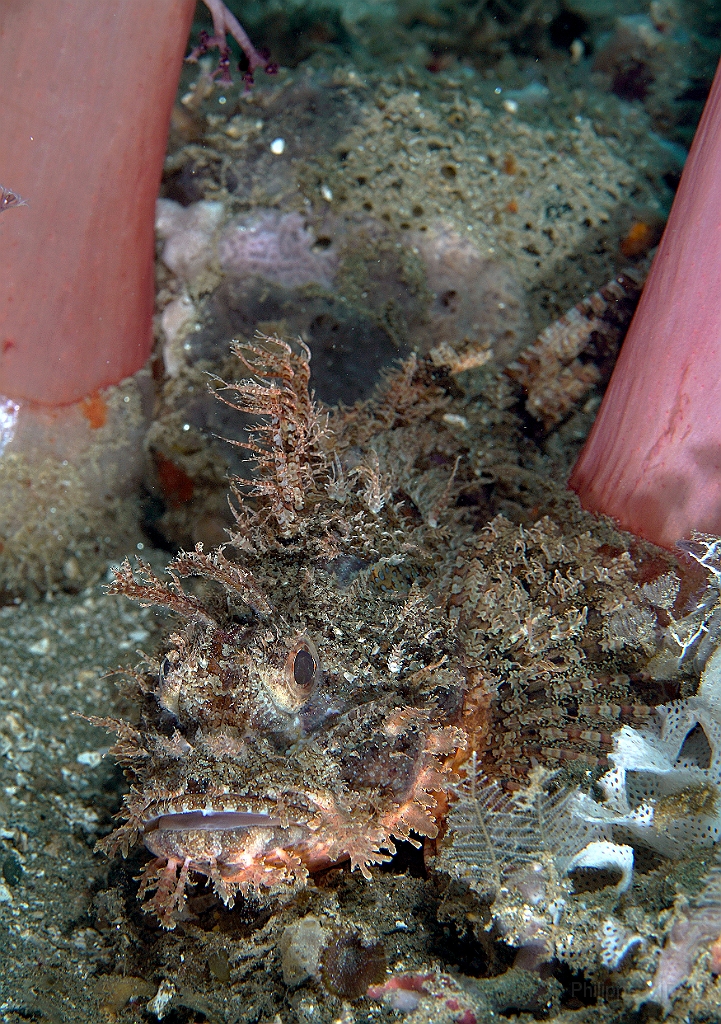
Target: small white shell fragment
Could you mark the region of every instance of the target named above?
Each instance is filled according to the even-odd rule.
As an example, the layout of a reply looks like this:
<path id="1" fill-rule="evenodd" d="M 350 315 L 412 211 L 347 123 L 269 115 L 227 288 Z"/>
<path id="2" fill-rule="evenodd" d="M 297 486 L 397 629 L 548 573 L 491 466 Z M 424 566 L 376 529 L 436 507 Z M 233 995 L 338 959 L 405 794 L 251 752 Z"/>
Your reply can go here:
<path id="1" fill-rule="evenodd" d="M 154 1015 L 160 1020 L 165 1016 L 166 1010 L 176 994 L 175 986 L 167 979 L 163 979 L 155 995 L 147 1004 L 147 1010 Z"/>
<path id="2" fill-rule="evenodd" d="M 464 431 L 468 430 L 470 425 L 466 417 L 458 414 L 450 413 L 445 413 L 442 418 L 443 422 L 449 426 L 456 427 Z"/>
<path id="3" fill-rule="evenodd" d="M 280 155 L 284 152 L 285 146 L 285 141 L 282 137 L 278 137 L 271 142 L 270 147 L 271 152 L 275 155 Z"/>
<path id="4" fill-rule="evenodd" d="M 613 918 L 609 916 L 604 922 L 598 934 L 602 951 L 601 960 L 603 966 L 610 970 L 615 970 L 619 969 L 626 957 L 634 950 L 643 945 L 643 938 L 626 928 Z"/>
<path id="5" fill-rule="evenodd" d="M 93 768 L 98 766 L 102 762 L 104 751 L 83 751 L 76 756 L 76 762 Z"/>
<path id="6" fill-rule="evenodd" d="M 504 99 L 502 104 L 507 113 L 512 114 L 517 113 L 518 109 L 518 102 L 512 99 Z"/>
<path id="7" fill-rule="evenodd" d="M 28 646 L 28 653 L 39 656 L 43 656 L 48 654 L 50 650 L 50 639 L 46 636 Z"/>
<path id="8" fill-rule="evenodd" d="M 567 868 L 567 874 L 577 868 L 589 868 L 601 870 L 618 870 L 621 874 L 621 878 L 615 888 L 618 893 L 625 892 L 631 885 L 633 873 L 634 852 L 632 847 L 603 840 L 590 843 L 572 858 Z"/>
<path id="9" fill-rule="evenodd" d="M 581 39 L 574 39 L 570 46 L 570 58 L 572 64 L 578 64 L 585 54 L 585 45 Z"/>

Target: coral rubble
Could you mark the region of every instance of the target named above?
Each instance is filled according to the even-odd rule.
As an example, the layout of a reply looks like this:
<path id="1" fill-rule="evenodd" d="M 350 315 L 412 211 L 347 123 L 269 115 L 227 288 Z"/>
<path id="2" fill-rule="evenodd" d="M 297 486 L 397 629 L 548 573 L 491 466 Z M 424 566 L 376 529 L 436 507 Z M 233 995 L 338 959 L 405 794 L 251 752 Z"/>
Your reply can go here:
<path id="1" fill-rule="evenodd" d="M 696 693 L 668 704 L 659 704 L 644 725 L 624 725 L 612 735 L 611 769 L 597 778 L 592 794 L 563 781 L 561 774 L 535 768 L 518 792 L 506 792 L 479 773 L 477 756 L 456 791 L 436 869 L 467 885 L 491 906 L 487 925 L 519 949 L 519 957 L 536 964 L 554 958 L 590 972 L 605 969 L 628 972 L 628 963 L 639 957 L 647 974 L 641 991 L 633 983 L 626 989 L 629 1001 L 659 1003 L 667 1010 L 685 982 L 702 991 L 712 980 L 702 954 L 710 951 L 710 970 L 719 974 L 718 942 L 721 931 L 721 904 L 717 847 L 721 833 L 721 647 L 718 643 L 718 538 L 698 534 L 683 547 L 709 573 L 710 581 L 686 617 L 696 627 L 691 631 L 671 614 L 681 581 L 672 573 L 638 589 L 657 608 L 665 607 L 669 619 L 657 639 L 659 648 L 677 648 L 677 670 L 704 633 L 705 667 Z M 633 872 L 636 858 L 660 857 L 661 863 L 686 862 L 696 854 L 708 866 L 687 896 L 682 888 L 661 932 L 652 914 L 642 915 L 634 905 L 634 887 L 648 883 Z M 648 664 L 666 664 L 658 654 Z"/>

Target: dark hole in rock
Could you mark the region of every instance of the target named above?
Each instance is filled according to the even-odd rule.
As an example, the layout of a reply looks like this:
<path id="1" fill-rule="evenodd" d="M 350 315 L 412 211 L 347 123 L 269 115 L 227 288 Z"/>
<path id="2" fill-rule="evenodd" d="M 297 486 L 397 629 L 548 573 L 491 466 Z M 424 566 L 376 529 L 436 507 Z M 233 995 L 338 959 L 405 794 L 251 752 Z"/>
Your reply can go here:
<path id="1" fill-rule="evenodd" d="M 587 892 L 596 892 L 609 887 L 616 887 L 621 880 L 622 874 L 619 869 L 605 868 L 601 869 L 597 868 L 580 867 L 568 873 L 574 887 L 573 891 L 575 895 Z"/>
<path id="2" fill-rule="evenodd" d="M 697 723 L 688 733 L 679 752 L 678 761 L 688 762 L 703 769 L 708 769 L 711 765 L 712 751 L 709 741 L 701 725 Z"/>

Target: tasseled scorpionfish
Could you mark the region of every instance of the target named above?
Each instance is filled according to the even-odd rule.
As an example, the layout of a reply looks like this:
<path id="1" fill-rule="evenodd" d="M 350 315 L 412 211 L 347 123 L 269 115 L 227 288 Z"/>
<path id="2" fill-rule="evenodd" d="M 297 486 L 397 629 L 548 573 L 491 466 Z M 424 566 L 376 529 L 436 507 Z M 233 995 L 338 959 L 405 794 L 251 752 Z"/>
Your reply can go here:
<path id="1" fill-rule="evenodd" d="M 140 896 L 166 927 L 173 927 L 184 906 L 186 886 L 197 875 L 209 877 L 218 896 L 230 906 L 239 891 L 261 897 L 304 885 L 309 874 L 346 859 L 367 878 L 371 866 L 391 859 L 395 841 L 435 836 L 466 738 L 460 725 L 466 680 L 452 620 L 443 610 L 456 472 L 463 451 L 446 423 L 450 399 L 431 363 L 413 358 L 385 380 L 373 402 L 327 416 L 321 413 L 309 394 L 309 353 L 305 346 L 266 338 L 248 346 L 233 343 L 247 378 L 236 385 L 216 381 L 221 401 L 252 416 L 255 425 L 241 446 L 248 450 L 254 474 L 250 481 L 232 480 L 234 524 L 228 544 L 206 553 L 201 545 L 171 561 L 166 582 L 141 561 L 134 571 L 127 561 L 117 570 L 111 592 L 169 609 L 183 622 L 160 653 L 132 677 L 140 709 L 140 723 L 95 719 L 119 735 L 112 752 L 134 782 L 120 816 L 124 822 L 100 844 L 105 851 L 128 850 L 141 840 L 153 856 L 141 879 Z"/>

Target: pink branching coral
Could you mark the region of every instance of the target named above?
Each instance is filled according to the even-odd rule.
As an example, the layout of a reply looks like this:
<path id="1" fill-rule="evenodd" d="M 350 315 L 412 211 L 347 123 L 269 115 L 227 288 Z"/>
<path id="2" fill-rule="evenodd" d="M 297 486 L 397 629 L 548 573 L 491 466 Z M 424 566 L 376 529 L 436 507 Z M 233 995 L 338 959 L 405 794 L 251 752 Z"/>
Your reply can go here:
<path id="1" fill-rule="evenodd" d="M 230 48 L 227 42 L 227 36 L 232 36 L 240 46 L 249 64 L 243 76 L 247 85 L 252 84 L 254 71 L 262 67 L 269 75 L 277 72 L 277 66 L 255 48 L 242 26 L 221 0 L 204 0 L 212 15 L 214 32 L 212 38 L 205 32 L 201 32 L 199 45 L 193 49 L 187 58 L 188 62 L 195 62 L 212 47 L 217 47 L 220 55 L 218 66 L 213 76 L 221 85 L 229 85 L 232 81 L 230 73 Z"/>

